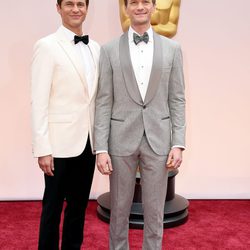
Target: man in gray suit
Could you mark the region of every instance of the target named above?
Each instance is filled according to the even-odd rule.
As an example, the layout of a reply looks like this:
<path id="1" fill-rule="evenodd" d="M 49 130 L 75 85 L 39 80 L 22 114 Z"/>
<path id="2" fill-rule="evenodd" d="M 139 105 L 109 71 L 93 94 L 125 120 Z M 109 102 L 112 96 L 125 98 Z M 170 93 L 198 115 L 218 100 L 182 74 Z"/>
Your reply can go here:
<path id="1" fill-rule="evenodd" d="M 120 38 L 104 46 L 101 50 L 99 87 L 96 102 L 95 131 L 95 144 L 94 148 L 97 154 L 97 167 L 102 174 L 110 175 L 111 212 L 110 229 L 110 250 L 124 250 L 129 249 L 128 238 L 128 221 L 134 192 L 136 172 L 138 165 L 141 173 L 142 195 L 144 214 L 144 231 L 143 250 L 157 250 L 162 248 L 163 218 L 169 168 L 178 168 L 182 161 L 182 151 L 185 146 L 185 106 L 182 58 L 180 46 L 175 42 L 157 34 L 153 31 L 150 25 L 151 16 L 155 9 L 155 0 L 125 0 L 126 12 L 132 22 L 128 32 L 124 33 Z"/>

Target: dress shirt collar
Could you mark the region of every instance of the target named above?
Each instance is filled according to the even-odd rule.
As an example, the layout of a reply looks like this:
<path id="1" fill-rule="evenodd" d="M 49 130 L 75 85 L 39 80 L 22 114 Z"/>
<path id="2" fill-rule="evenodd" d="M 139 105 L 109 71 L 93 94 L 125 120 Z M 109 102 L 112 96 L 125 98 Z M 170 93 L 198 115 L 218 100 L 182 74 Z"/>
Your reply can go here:
<path id="1" fill-rule="evenodd" d="M 76 35 L 78 34 L 76 34 L 64 26 L 62 24 L 61 28 L 65 35 L 68 41 L 69 39 L 70 42 L 74 42 L 74 36 Z"/>
<path id="2" fill-rule="evenodd" d="M 138 34 L 130 25 L 128 32 L 128 37 L 130 42 L 133 42 L 133 33 L 135 33 L 139 35 L 141 34 Z M 153 31 L 151 25 L 150 27 L 146 32 L 148 33 L 149 37 L 149 42 L 153 42 Z"/>

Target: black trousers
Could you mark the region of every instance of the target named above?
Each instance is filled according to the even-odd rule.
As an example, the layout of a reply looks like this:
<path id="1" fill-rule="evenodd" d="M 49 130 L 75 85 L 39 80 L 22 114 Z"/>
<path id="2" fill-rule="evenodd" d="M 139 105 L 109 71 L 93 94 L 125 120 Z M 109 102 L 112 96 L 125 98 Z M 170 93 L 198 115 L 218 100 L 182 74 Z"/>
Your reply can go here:
<path id="1" fill-rule="evenodd" d="M 83 235 L 85 212 L 88 202 L 93 176 L 95 164 L 95 157 L 92 153 L 89 138 L 85 149 L 82 154 L 76 157 L 68 158 L 54 158 L 54 176 L 49 176 L 45 175 L 45 188 L 42 206 L 42 211 L 40 224 L 39 243 L 38 250 L 59 250 L 59 229 L 60 221 L 64 200 L 66 200 L 66 206 L 64 212 L 63 230 L 61 248 L 63 250 L 80 250 L 83 239 Z"/>

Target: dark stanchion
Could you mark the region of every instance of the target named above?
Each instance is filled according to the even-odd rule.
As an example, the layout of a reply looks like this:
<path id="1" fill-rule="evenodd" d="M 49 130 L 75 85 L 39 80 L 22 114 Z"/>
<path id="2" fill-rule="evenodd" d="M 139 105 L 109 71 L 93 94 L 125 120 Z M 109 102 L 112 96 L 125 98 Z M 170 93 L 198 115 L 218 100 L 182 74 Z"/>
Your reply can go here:
<path id="1" fill-rule="evenodd" d="M 187 221 L 188 217 L 188 210 L 189 202 L 183 197 L 179 195 L 175 194 L 175 177 L 178 173 L 177 169 L 169 171 L 168 177 L 168 185 L 165 205 L 164 210 L 164 228 L 168 228 L 177 226 L 183 224 Z M 139 172 L 136 180 L 134 195 L 129 221 L 130 228 L 138 229 L 142 229 L 144 224 L 143 219 L 143 214 L 141 194 L 141 190 L 140 177 Z M 110 219 L 110 193 L 108 192 L 99 196 L 97 200 L 98 205 L 97 210 L 97 214 L 100 219 L 108 223 Z"/>

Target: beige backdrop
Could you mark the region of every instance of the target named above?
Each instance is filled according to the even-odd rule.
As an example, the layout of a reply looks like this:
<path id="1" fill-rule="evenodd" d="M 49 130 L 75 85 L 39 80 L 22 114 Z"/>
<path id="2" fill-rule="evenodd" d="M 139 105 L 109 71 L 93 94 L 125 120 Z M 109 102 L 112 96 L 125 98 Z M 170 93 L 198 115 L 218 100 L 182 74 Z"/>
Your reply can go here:
<path id="1" fill-rule="evenodd" d="M 250 130 L 250 17 L 249 13 L 250 5 L 250 0 L 182 0 L 178 34 L 174 39 L 179 41 L 182 45 L 183 50 L 186 84 L 187 110 L 187 149 L 184 155 L 184 163 L 176 179 L 176 192 L 188 198 L 250 198 Z M 0 65 L 1 72 L 0 81 L 0 112 L 1 116 L 0 143 L 0 200 L 27 199 L 41 199 L 43 189 L 43 176 L 31 154 L 29 69 L 33 43 L 39 38 L 55 31 L 61 22 L 55 10 L 55 0 L 45 1 L 36 1 L 32 0 L 18 1 L 2 1 L 0 20 L 1 32 Z M 121 29 L 119 21 L 118 0 L 91 0 L 88 18 L 85 27 L 85 31 L 101 44 L 120 35 Z M 108 190 L 108 178 L 96 173 L 90 198 L 95 198 L 100 194 Z"/>

